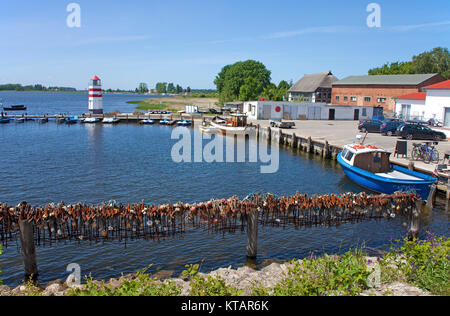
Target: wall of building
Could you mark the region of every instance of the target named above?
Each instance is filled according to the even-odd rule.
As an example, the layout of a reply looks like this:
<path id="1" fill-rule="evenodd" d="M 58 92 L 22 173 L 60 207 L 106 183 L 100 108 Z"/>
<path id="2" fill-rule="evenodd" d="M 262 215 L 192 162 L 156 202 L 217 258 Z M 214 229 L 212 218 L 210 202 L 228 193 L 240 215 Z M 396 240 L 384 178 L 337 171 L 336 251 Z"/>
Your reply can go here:
<path id="1" fill-rule="evenodd" d="M 269 101 L 254 101 L 244 103 L 244 113 L 247 114 L 250 119 L 259 120 L 281 119 L 288 120 L 330 120 L 330 110 L 334 110 L 334 120 L 355 120 L 355 110 L 358 110 L 358 120 L 371 119 L 374 114 L 374 108 L 370 107 L 334 106 L 323 103 L 274 102 Z"/>
<path id="2" fill-rule="evenodd" d="M 429 112 L 425 104 L 425 100 L 407 99 L 396 99 L 395 113 L 400 117 L 406 120 L 428 120 L 433 118 Z M 411 106 L 410 115 L 409 117 L 405 117 L 403 113 L 403 105 L 407 105 Z"/>
<path id="3" fill-rule="evenodd" d="M 395 111 L 396 103 L 394 98 L 403 95 L 420 92 L 423 87 L 444 81 L 445 80 L 441 75 L 437 75 L 417 85 L 333 85 L 332 94 L 332 104 L 336 105 L 355 106 L 360 106 L 383 107 L 385 111 L 391 112 Z M 385 102 L 378 102 L 378 98 L 386 98 Z M 370 102 L 365 101 L 365 97 L 371 97 Z M 352 101 L 350 97 L 356 97 L 356 101 Z M 339 95 L 339 100 L 335 99 Z M 347 96 L 347 101 L 343 98 Z"/>
<path id="4" fill-rule="evenodd" d="M 446 108 L 450 109 L 450 90 L 436 90 L 427 90 L 426 105 L 428 112 L 436 115 L 436 118 L 446 124 L 446 127 L 450 127 L 450 117 L 445 117 Z"/>

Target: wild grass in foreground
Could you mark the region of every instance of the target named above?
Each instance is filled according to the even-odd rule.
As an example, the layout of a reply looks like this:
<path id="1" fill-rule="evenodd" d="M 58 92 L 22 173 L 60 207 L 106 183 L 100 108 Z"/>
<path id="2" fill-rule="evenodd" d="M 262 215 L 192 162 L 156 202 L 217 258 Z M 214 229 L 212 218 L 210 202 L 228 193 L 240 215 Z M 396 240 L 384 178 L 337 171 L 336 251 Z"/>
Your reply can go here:
<path id="1" fill-rule="evenodd" d="M 425 240 L 406 240 L 393 242 L 391 249 L 384 257 L 370 260 L 362 250 L 353 250 L 339 256 L 310 257 L 300 261 L 292 261 L 287 264 L 288 269 L 281 282 L 269 288 L 262 283 L 255 283 L 249 289 L 235 288 L 229 285 L 220 277 L 211 275 L 205 276 L 198 273 L 199 265 L 188 265 L 181 277 L 188 282 L 188 287 L 184 288 L 178 283 L 172 280 L 160 281 L 143 271 L 139 272 L 133 279 L 125 279 L 118 285 L 113 285 L 88 279 L 82 288 L 69 290 L 67 295 L 76 296 L 177 296 L 181 295 L 198 296 L 239 296 L 243 295 L 264 296 L 326 296 L 330 295 L 357 296 L 369 289 L 374 266 L 378 267 L 380 284 L 389 284 L 393 282 L 401 282 L 416 286 L 432 294 L 450 296 L 450 239 L 446 237 L 437 237 L 432 234 L 428 234 Z M 37 295 L 36 291 L 30 290 L 28 295 Z M 385 290 L 385 295 L 391 295 L 389 290 Z"/>

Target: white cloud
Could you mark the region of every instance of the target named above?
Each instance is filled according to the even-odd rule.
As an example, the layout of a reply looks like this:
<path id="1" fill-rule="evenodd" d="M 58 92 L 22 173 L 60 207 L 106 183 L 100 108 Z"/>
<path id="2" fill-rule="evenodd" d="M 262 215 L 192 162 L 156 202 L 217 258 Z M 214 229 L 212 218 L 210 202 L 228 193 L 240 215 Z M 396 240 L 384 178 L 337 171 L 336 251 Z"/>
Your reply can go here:
<path id="1" fill-rule="evenodd" d="M 434 27 L 450 25 L 450 21 L 442 21 L 440 22 L 426 23 L 422 24 L 408 25 L 404 25 L 394 26 L 389 29 L 391 29 L 395 31 L 399 31 L 404 32 L 414 30 L 430 28 L 434 28 Z"/>

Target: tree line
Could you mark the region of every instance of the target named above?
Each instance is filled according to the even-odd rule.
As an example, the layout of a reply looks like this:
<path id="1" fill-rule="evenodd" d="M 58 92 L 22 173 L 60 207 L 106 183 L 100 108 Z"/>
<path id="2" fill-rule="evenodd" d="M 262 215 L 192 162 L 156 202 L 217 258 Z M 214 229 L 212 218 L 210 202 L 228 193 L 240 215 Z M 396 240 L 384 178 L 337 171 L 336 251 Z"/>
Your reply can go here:
<path id="1" fill-rule="evenodd" d="M 374 68 L 369 70 L 369 75 L 384 75 L 407 74 L 416 74 L 439 73 L 446 79 L 450 80 L 450 54 L 448 48 L 437 47 L 432 50 L 423 53 L 413 57 L 411 61 L 401 62 L 400 61 L 384 64 L 383 66 Z"/>
<path id="2" fill-rule="evenodd" d="M 77 91 L 77 89 L 76 88 L 68 87 L 46 87 L 40 84 L 22 86 L 21 84 L 4 84 L 0 85 L 0 91 L 65 91 L 63 92 L 72 91 Z"/>

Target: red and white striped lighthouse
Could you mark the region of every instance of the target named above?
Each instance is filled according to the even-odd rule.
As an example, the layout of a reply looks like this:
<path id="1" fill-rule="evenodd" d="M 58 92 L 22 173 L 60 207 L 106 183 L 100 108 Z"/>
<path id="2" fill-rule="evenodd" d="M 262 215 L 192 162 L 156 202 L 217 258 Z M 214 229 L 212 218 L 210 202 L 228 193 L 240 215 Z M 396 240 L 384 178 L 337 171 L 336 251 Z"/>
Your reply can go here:
<path id="1" fill-rule="evenodd" d="M 95 76 L 90 80 L 89 89 L 89 113 L 92 114 L 103 114 L 103 108 L 102 91 L 101 80 L 96 76 Z"/>

